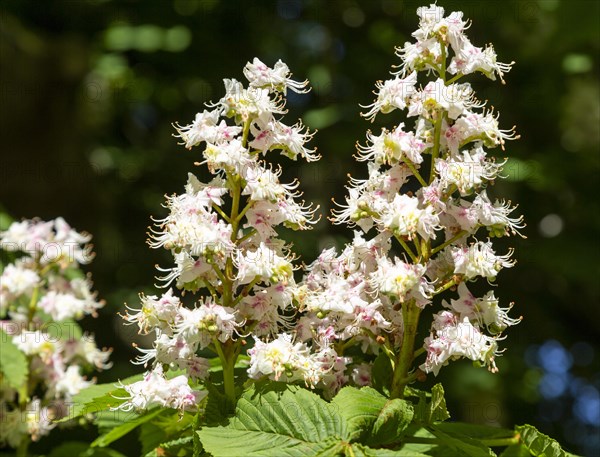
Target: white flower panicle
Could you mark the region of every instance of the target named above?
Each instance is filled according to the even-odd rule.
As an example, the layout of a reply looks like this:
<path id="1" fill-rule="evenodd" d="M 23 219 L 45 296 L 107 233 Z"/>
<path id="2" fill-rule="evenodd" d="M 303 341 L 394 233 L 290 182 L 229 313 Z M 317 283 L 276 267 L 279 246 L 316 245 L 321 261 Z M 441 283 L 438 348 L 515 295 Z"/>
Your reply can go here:
<path id="1" fill-rule="evenodd" d="M 417 43 L 407 43 L 396 51 L 402 61 L 392 78 L 377 82 L 374 101 L 362 115 L 372 122 L 377 115 L 405 109 L 406 118 L 415 117 L 412 132 L 404 122 L 376 133 L 368 131 L 366 144 L 357 144 L 357 160 L 367 162 L 368 178 L 359 180 L 351 177 L 345 202 L 333 211 L 333 223 L 359 227 L 365 233 L 375 229 L 376 236 L 367 242 L 359 232 L 339 256 L 334 249 L 328 249 L 309 267 L 298 299 L 305 312 L 296 326 L 296 341 L 311 342 L 313 347 L 331 346 L 347 364 L 343 372 L 348 382 L 366 386 L 370 381 L 369 367 L 382 349 L 400 373 L 396 378 L 415 380 L 423 372 L 437 374 L 441 366 L 462 357 L 471 359 L 496 371 L 495 359 L 503 331 L 521 320 L 508 317 L 509 308 L 501 308 L 492 291 L 477 299 L 468 292 L 466 284 L 481 277 L 490 282 L 495 280 L 501 270 L 513 266 L 512 249 L 505 255 L 496 254 L 491 241 L 477 241 L 480 229 L 490 237 L 511 236 L 524 228 L 523 218 L 510 215 L 516 207 L 502 200 L 489 200 L 487 188 L 502 176 L 503 159 L 495 159 L 486 148 L 505 147 L 506 141 L 518 138 L 513 129 L 499 128 L 498 113 L 485 109 L 485 103 L 478 100 L 470 84 L 462 81 L 465 75 L 479 71 L 491 79 L 502 78 L 511 65 L 498 63 L 492 47 L 476 48 L 465 35 L 468 25 L 460 11 L 445 15 L 443 7 L 431 5 L 417 10 L 421 25 L 413 35 Z M 425 339 L 426 361 L 414 372 L 412 349 L 419 317 L 428 305 L 441 305 L 446 309 L 435 314 L 430 336 Z M 349 359 L 343 357 L 343 349 L 359 343 L 363 354 Z M 448 301 L 437 298 L 439 294 L 450 294 L 458 288 L 459 298 Z"/>
<path id="2" fill-rule="evenodd" d="M 3 343 L 12 344 L 29 359 L 27 385 L 17 389 L 4 382 L 0 391 L 0 445 L 18 446 L 24 440 L 36 441 L 50 432 L 57 424 L 52 421 L 68 414 L 68 402 L 83 389 L 93 384 L 94 380 L 87 377 L 90 372 L 109 368 L 110 350 L 98 349 L 93 335 L 83 334 L 76 321 L 88 315 L 97 316 L 97 310 L 104 306 L 104 302 L 97 300 L 90 278 L 85 276 L 79 267 L 93 259 L 90 235 L 76 232 L 61 218 L 46 222 L 36 219 L 12 223 L 7 230 L 0 232 L 0 248 L 20 255 L 0 271 L 0 328 L 10 339 Z"/>
<path id="3" fill-rule="evenodd" d="M 242 70 L 249 83 L 248 88 L 235 79 L 224 79 L 225 93 L 216 103 L 211 103 L 188 125 L 175 124 L 176 136 L 187 149 L 201 147 L 199 165 L 205 165 L 214 177 L 205 184 L 190 172 L 184 193 L 168 196 L 165 204 L 168 214 L 161 219 L 155 219 L 147 241 L 151 247 L 168 249 L 173 255 L 175 266 L 159 269 L 161 283 L 170 290 L 161 296 L 141 295 L 141 307 L 131 306 L 123 317 L 127 323 L 137 325 L 141 334 L 155 333 L 155 340 L 150 348 L 142 348 L 134 363 L 151 366 L 145 381 L 126 388 L 130 396 L 119 409 L 143 409 L 155 404 L 194 411 L 204 394 L 203 383 L 210 376 L 206 354 L 216 353 L 229 377 L 223 381 L 225 393 L 232 396 L 232 367 L 249 337 L 271 339 L 291 325 L 298 290 L 294 277 L 296 257 L 288 246 L 278 238 L 277 228 L 282 225 L 296 230 L 308 230 L 315 222 L 316 209 L 300 200 L 299 182 L 281 183 L 281 167 L 267 163 L 268 153 L 276 151 L 293 160 L 301 158 L 309 162 L 320 159 L 315 149 L 307 146 L 313 135 L 300 120 L 291 126 L 283 121 L 287 89 L 300 93 L 308 92 L 307 81 L 299 82 L 292 79 L 288 66 L 279 60 L 272 69 L 257 58 Z M 183 375 L 196 397 L 183 387 L 183 378 L 168 379 L 169 370 L 185 370 Z M 317 370 L 306 366 L 306 383 L 318 383 Z M 180 389 L 187 400 L 174 404 L 172 389 Z M 155 381 L 160 386 L 156 392 L 148 385 Z M 184 295 L 199 295 L 188 301 Z M 183 290 L 180 298 L 175 289 Z"/>

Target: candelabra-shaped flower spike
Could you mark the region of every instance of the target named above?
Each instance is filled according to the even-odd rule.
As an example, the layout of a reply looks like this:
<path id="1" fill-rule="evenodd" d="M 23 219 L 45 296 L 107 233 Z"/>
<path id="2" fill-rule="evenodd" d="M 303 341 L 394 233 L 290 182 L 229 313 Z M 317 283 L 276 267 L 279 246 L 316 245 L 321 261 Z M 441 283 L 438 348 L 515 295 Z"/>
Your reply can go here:
<path id="1" fill-rule="evenodd" d="M 288 89 L 301 93 L 306 92 L 307 82 L 294 81 L 286 64 L 280 61 L 271 69 L 257 58 L 243 68 L 249 87 L 233 79 L 225 79 L 225 94 L 219 101 L 206 105 L 209 109 L 197 114 L 190 125 L 175 125 L 177 136 L 188 149 L 202 145 L 201 158 L 195 165 L 206 165 L 214 179 L 204 184 L 190 173 L 184 194 L 167 196 L 168 215 L 151 228 L 149 243 L 152 248 L 166 248 L 174 255 L 175 267 L 161 269 L 164 287 L 172 286 L 199 295 L 190 308 L 170 289 L 162 296 L 142 296 L 142 309 L 131 309 L 125 320 L 138 324 L 141 332 L 156 331 L 156 339 L 152 348 L 143 350 L 137 362 L 145 365 L 152 361 L 154 370 L 147 376 L 148 380 L 165 379 L 164 368 L 183 369 L 193 383 L 208 377 L 208 362 L 205 357 L 212 352 L 220 358 L 223 368 L 224 390 L 231 400 L 235 399 L 233 368 L 248 336 L 271 338 L 289 325 L 290 312 L 297 289 L 293 274 L 295 256 L 283 240 L 277 238 L 277 227 L 281 225 L 298 230 L 310 229 L 316 209 L 299 201 L 298 182 L 286 184 L 280 182 L 281 170 L 267 163 L 263 157 L 270 151 L 278 150 L 293 161 L 300 157 L 310 162 L 320 157 L 305 144 L 314 136 L 299 122 L 291 126 L 283 123 L 280 118 L 285 112 L 285 96 Z M 145 381 L 128 389 L 131 398 L 123 408 L 157 403 L 182 408 L 193 408 L 204 393 L 187 391 L 187 383 L 172 381 L 157 383 L 167 390 L 173 387 L 178 395 L 159 392 L 151 399 L 143 398 Z"/>
<path id="2" fill-rule="evenodd" d="M 464 34 L 467 24 L 459 11 L 445 17 L 443 8 L 433 5 L 416 10 L 421 22 L 413 43 L 407 43 L 396 51 L 402 61 L 392 78 L 376 84 L 375 101 L 367 107 L 363 116 L 372 121 L 379 115 L 405 109 L 407 119 L 416 118 L 411 129 L 404 122 L 376 133 L 368 131 L 366 145 L 358 145 L 357 160 L 367 162 L 369 175 L 365 180 L 351 179 L 345 203 L 333 212 L 333 223 L 360 227 L 365 233 L 375 228 L 376 236 L 367 241 L 359 231 L 340 256 L 328 249 L 311 266 L 305 281 L 304 307 L 309 313 L 301 319 L 304 338 L 322 342 L 325 335 L 340 357 L 345 349 L 357 342 L 362 344 L 363 355 L 345 359 L 347 367 L 340 378 L 362 385 L 370 383 L 371 362 L 383 353 L 393 374 L 389 388 L 392 396 L 401 396 L 406 384 L 430 372 L 437 373 L 449 360 L 465 357 L 496 371 L 495 358 L 503 329 L 520 321 L 506 316 L 509 308 L 501 308 L 492 291 L 478 299 L 470 293 L 467 284 L 481 277 L 493 282 L 502 268 L 512 267 L 511 250 L 505 255 L 497 255 L 489 238 L 518 234 L 524 225 L 521 217 L 510 217 L 515 208 L 509 202 L 489 199 L 486 189 L 501 176 L 503 161 L 496 160 L 485 149 L 505 145 L 506 140 L 517 139 L 513 129 L 503 130 L 498 127 L 498 116 L 477 99 L 470 85 L 461 81 L 468 74 L 480 72 L 491 79 L 502 78 L 512 65 L 498 63 L 492 45 L 483 49 L 475 47 Z M 428 304 L 439 306 L 422 350 L 415 343 L 420 314 Z M 438 295 L 458 289 L 459 297 L 449 301 L 438 300 Z M 426 354 L 425 361 L 415 362 L 421 354 Z M 476 240 L 483 232 L 485 239 Z"/>

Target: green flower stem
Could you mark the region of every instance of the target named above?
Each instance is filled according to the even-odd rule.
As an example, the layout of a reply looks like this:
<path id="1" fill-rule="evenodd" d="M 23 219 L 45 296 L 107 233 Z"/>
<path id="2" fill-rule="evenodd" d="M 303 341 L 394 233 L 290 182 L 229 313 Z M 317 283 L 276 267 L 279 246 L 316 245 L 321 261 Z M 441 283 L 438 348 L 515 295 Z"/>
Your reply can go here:
<path id="1" fill-rule="evenodd" d="M 438 115 L 435 123 L 434 130 L 434 142 L 431 159 L 431 167 L 430 171 L 429 184 L 431 184 L 435 177 L 435 162 L 439 155 L 441 130 L 443 117 L 442 113 L 438 111 Z M 446 51 L 446 46 L 444 42 L 440 42 L 441 50 L 441 67 L 438 75 L 445 83 L 446 79 L 446 60 L 447 56 Z"/>
<path id="2" fill-rule="evenodd" d="M 233 405 L 236 403 L 235 382 L 234 369 L 238 353 L 234 347 L 236 343 L 231 340 L 223 343 L 215 339 L 214 345 L 221 362 L 223 371 L 224 392 Z"/>
<path id="3" fill-rule="evenodd" d="M 21 439 L 21 440 L 17 449 L 16 450 L 16 457 L 25 457 L 29 456 L 28 450 L 31 439 L 30 435 L 26 434 L 25 433 Z"/>
<path id="4" fill-rule="evenodd" d="M 422 186 L 426 187 L 427 185 L 426 181 L 423 178 L 418 171 L 413 163 L 405 157 L 404 160 L 403 158 L 405 164 L 406 164 L 413 174 L 417 179 Z"/>
<path id="5" fill-rule="evenodd" d="M 413 262 L 417 263 L 417 257 L 413 252 L 406 242 L 403 240 L 401 236 L 395 236 L 395 237 L 410 257 L 413 261 Z"/>
<path id="6" fill-rule="evenodd" d="M 435 170 L 435 163 L 439 155 L 441 131 L 443 116 L 441 112 L 437 112 L 437 117 L 434 128 L 434 143 L 432 152 L 431 157 L 431 164 L 429 181 L 430 185 L 434 180 L 436 175 Z M 425 186 L 427 184 L 422 184 Z"/>
<path id="7" fill-rule="evenodd" d="M 464 76 L 463 74 L 459 72 L 453 77 L 444 83 L 447 86 L 454 83 Z"/>
<path id="8" fill-rule="evenodd" d="M 404 332 L 402 338 L 402 345 L 395 365 L 392 382 L 390 398 L 401 398 L 404 393 L 404 388 L 410 380 L 409 375 L 414 357 L 414 347 L 417 331 L 418 322 L 421 309 L 416 304 L 414 300 L 411 300 L 402 304 L 402 313 L 404 325 Z"/>
<path id="9" fill-rule="evenodd" d="M 256 229 L 251 229 L 248 233 L 244 235 L 240 238 L 237 241 L 238 245 L 240 244 L 252 236 L 257 233 Z"/>
<path id="10" fill-rule="evenodd" d="M 445 291 L 458 284 L 457 280 L 456 279 L 452 279 L 444 284 L 444 285 L 437 289 L 433 292 L 433 295 L 437 295 Z"/>
<path id="11" fill-rule="evenodd" d="M 213 285 L 207 280 L 203 280 L 204 284 L 209 291 L 215 303 L 218 303 L 219 301 L 219 297 L 217 292 Z"/>
<path id="12" fill-rule="evenodd" d="M 229 223 L 230 221 L 231 223 L 229 216 L 226 215 L 223 211 L 217 204 L 213 203 L 212 206 L 213 209 L 224 219 Z"/>
<path id="13" fill-rule="evenodd" d="M 232 304 L 232 307 L 235 307 L 242 299 L 248 295 L 248 294 L 252 289 L 260 280 L 260 276 L 256 276 L 250 283 L 245 286 L 235 299 Z"/>
<path id="14" fill-rule="evenodd" d="M 446 247 L 462 237 L 468 233 L 466 230 L 461 230 L 461 231 L 451 238 L 440 245 L 432 249 L 431 254 L 432 255 L 433 255 L 442 250 Z"/>
<path id="15" fill-rule="evenodd" d="M 234 368 L 241 349 L 241 342 L 230 340 L 224 343 L 215 339 L 215 347 L 221 361 L 223 371 L 224 393 L 234 405 L 236 402 Z M 239 225 L 245 213 L 251 206 L 253 202 L 248 202 L 240 213 L 240 204 L 242 188 L 242 177 L 234 173 L 229 178 L 231 189 L 232 204 L 229 216 L 222 215 L 232 228 L 231 241 L 238 245 L 254 232 L 251 232 L 238 240 L 238 233 Z M 234 283 L 235 279 L 233 259 L 228 257 L 225 264 L 225 272 L 220 272 L 215 268 L 223 286 L 222 307 L 235 307 L 243 297 L 249 293 L 251 289 L 256 283 L 256 278 L 242 290 L 239 296 L 235 297 Z M 247 147 L 249 131 L 252 119 L 246 119 L 243 128 L 242 146 Z"/>

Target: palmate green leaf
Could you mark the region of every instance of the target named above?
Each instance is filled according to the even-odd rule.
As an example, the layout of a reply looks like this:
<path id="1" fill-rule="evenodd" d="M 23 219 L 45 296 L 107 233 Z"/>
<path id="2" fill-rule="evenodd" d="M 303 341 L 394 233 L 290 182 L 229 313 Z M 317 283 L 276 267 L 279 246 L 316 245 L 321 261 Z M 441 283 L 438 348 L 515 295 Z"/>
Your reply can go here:
<path id="1" fill-rule="evenodd" d="M 568 457 L 573 455 L 563 450 L 557 441 L 538 431 L 535 427 L 526 424 L 522 426 L 518 426 L 514 429 L 520 434 L 522 443 L 523 443 L 534 457 Z"/>
<path id="2" fill-rule="evenodd" d="M 332 400 L 331 403 L 335 410 L 343 419 L 346 426 L 343 438 L 349 441 L 353 441 L 358 439 L 362 435 L 369 432 L 377 419 L 380 412 L 388 400 L 387 398 L 375 390 L 369 387 L 364 387 L 360 389 L 353 387 L 343 387 Z"/>
<path id="3" fill-rule="evenodd" d="M 107 433 L 102 435 L 91 443 L 91 447 L 105 447 L 146 422 L 150 421 L 164 411 L 164 409 L 159 407 L 151 410 L 141 415 L 139 415 L 131 420 L 120 425 L 114 428 Z"/>
<path id="4" fill-rule="evenodd" d="M 26 357 L 22 351 L 12 342 L 12 337 L 6 334 L 4 331 L 0 330 L 0 380 L 15 389 L 19 389 L 26 382 L 28 374 L 28 362 Z"/>
<path id="5" fill-rule="evenodd" d="M 278 457 L 335 456 L 342 452 L 342 440 L 345 430 L 345 424 L 335 408 L 312 392 L 296 386 L 272 384 L 263 389 L 254 386 L 243 394 L 237 404 L 235 416 L 228 425 L 211 428 L 205 427 L 197 432 L 205 450 L 216 457 L 229 457 L 235 455 L 251 457 L 265 456 Z"/>

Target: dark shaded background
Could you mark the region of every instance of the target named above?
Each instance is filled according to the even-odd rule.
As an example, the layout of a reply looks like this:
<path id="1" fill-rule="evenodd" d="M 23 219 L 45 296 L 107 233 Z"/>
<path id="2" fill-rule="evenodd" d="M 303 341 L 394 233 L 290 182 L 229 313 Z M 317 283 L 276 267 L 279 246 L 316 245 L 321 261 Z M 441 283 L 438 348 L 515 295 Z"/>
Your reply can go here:
<path id="1" fill-rule="evenodd" d="M 306 200 L 321 203 L 323 216 L 328 214 L 332 195 L 341 201 L 347 172 L 364 177 L 366 168 L 351 161 L 355 143 L 371 125 L 359 117 L 358 103 L 370 104 L 375 80 L 386 79 L 390 66 L 399 62 L 392 49 L 404 43 L 417 26 L 416 8 L 424 2 L 331 0 L 227 1 L 210 0 L 140 1 L 63 0 L 52 2 L 5 0 L 0 5 L 0 199 L 3 227 L 9 219 L 65 217 L 75 228 L 93 233 L 97 258 L 90 267 L 98 292 L 108 302 L 99 320 L 83 323 L 95 331 L 100 344 L 114 347 L 115 368 L 98 378 L 106 382 L 135 372 L 131 342 L 139 340 L 132 327 L 123 327 L 117 314 L 126 302 L 136 306 L 139 291 L 153 292 L 154 264 L 170 265 L 169 253 L 149 250 L 145 242 L 150 215 L 164 215 L 163 195 L 181 191 L 200 150 L 187 151 L 172 138 L 171 122 L 189 123 L 205 101 L 222 96 L 222 78 L 243 79 L 241 67 L 256 55 L 270 65 L 281 57 L 299 79 L 310 78 L 314 90 L 307 96 L 290 96 L 288 122 L 302 116 L 306 124 L 320 130 L 313 142 L 324 157 L 317 164 L 286 163 L 287 177 L 300 176 Z M 461 10 L 474 21 L 468 35 L 475 44 L 493 43 L 501 61 L 517 61 L 504 86 L 481 77 L 470 78 L 478 95 L 501 111 L 501 125 L 508 128 L 515 124 L 522 140 L 508 144 L 507 180 L 497 184 L 491 194 L 518 202 L 527 222 L 526 239 L 511 239 L 499 245 L 517 247 L 518 266 L 500 275 L 496 293 L 504 302 L 517 302 L 513 313 L 525 316 L 521 325 L 508 331 L 507 352 L 499 361 L 500 373 L 495 376 L 461 362 L 441 371 L 455 419 L 506 425 L 529 422 L 564 442 L 569 449 L 590 456 L 600 455 L 599 294 L 600 214 L 598 196 L 600 97 L 599 79 L 600 13 L 598 1 L 543 0 L 539 1 L 438 1 L 447 11 Z M 350 239 L 351 231 L 330 225 L 324 217 L 312 234 L 286 234 L 307 261 L 323 247 Z M 402 112 L 377 118 L 388 126 L 402 121 Z M 116 444 L 134 456 L 135 452 L 126 439 Z M 53 433 L 55 443 L 69 435 Z"/>

